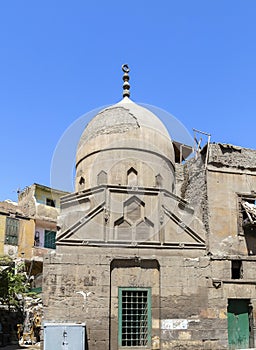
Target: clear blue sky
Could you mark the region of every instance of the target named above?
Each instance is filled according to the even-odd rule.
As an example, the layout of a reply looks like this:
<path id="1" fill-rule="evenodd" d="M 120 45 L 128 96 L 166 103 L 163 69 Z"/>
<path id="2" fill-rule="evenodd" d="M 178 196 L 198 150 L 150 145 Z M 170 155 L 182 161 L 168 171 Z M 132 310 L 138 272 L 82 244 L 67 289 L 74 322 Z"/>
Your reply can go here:
<path id="1" fill-rule="evenodd" d="M 55 0 L 2 0 L 0 4 L 0 113 L 1 117 L 0 136 L 1 162 L 0 189 L 0 200 L 16 198 L 15 190 L 36 182 L 49 186 L 51 161 L 55 147 L 65 130 L 84 113 L 105 105 L 115 103 L 121 99 L 122 87 L 121 64 L 128 63 L 131 68 L 131 97 L 135 102 L 148 103 L 164 109 L 174 115 L 191 131 L 195 128 L 212 133 L 212 141 L 230 143 L 256 149 L 255 130 L 256 94 L 256 0 L 162 0 L 158 1 L 144 0 L 115 1 Z"/>

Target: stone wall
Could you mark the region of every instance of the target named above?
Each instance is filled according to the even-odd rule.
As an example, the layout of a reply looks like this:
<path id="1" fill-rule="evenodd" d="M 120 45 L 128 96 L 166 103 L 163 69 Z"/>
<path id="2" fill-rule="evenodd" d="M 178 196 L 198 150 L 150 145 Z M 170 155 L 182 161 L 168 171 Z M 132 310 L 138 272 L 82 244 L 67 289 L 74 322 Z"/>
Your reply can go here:
<path id="1" fill-rule="evenodd" d="M 86 322 L 89 350 L 118 350 L 118 287 L 141 287 L 151 288 L 152 294 L 151 306 L 152 314 L 152 349 L 202 349 L 221 350 L 228 349 L 228 305 L 231 300 L 246 300 L 252 311 L 250 346 L 253 344 L 256 310 L 255 254 L 249 255 L 246 239 L 242 226 L 239 199 L 243 195 L 253 196 L 256 192 L 255 159 L 256 152 L 228 145 L 210 144 L 209 149 L 209 156 L 206 160 L 206 148 L 195 158 L 182 165 L 176 165 L 176 194 L 161 190 L 144 188 L 143 214 L 151 206 L 157 208 L 155 218 L 150 218 L 159 232 L 159 239 L 141 242 L 115 241 L 115 236 L 109 234 L 117 218 L 113 218 L 112 202 L 119 208 L 140 189 L 113 188 L 109 185 L 67 196 L 62 203 L 63 207 L 60 225 L 65 228 L 64 237 L 61 232 L 56 253 L 45 256 L 44 275 L 44 297 L 45 321 L 58 322 Z M 100 231 L 104 232 L 104 241 L 82 240 L 86 230 L 83 224 L 94 213 L 83 197 L 90 196 L 90 203 L 96 200 L 99 206 L 103 203 L 100 218 L 95 217 L 87 227 L 90 236 L 97 237 Z M 241 273 L 234 277 L 234 264 L 237 260 L 241 266 Z M 111 190 L 115 194 L 111 197 L 103 194 Z M 97 192 L 97 201 L 93 191 Z M 131 215 L 135 215 L 132 206 Z"/>
<path id="2" fill-rule="evenodd" d="M 223 299 L 222 290 L 214 287 L 211 277 L 211 259 L 196 251 L 187 252 L 167 251 L 127 249 L 109 248 L 104 247 L 104 253 L 101 248 L 85 247 L 76 250 L 76 254 L 72 254 L 72 248 L 61 247 L 61 253 L 52 254 L 45 258 L 44 283 L 44 320 L 55 322 L 86 322 L 89 350 L 97 350 L 118 349 L 118 287 L 151 287 L 152 293 L 152 339 L 161 338 L 161 349 L 205 349 L 205 341 L 212 345 L 208 349 L 223 349 L 227 348 L 226 300 Z M 87 297 L 83 298 L 82 292 L 87 293 Z"/>

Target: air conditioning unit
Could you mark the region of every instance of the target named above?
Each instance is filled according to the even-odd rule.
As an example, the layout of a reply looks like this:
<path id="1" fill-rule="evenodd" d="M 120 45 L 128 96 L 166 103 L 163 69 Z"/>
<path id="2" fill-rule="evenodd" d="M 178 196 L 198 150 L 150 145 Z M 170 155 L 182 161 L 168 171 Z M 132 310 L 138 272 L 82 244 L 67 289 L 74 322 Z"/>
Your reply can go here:
<path id="1" fill-rule="evenodd" d="M 43 327 L 44 329 L 44 350 L 87 350 L 86 327 L 84 323 L 44 323 Z"/>

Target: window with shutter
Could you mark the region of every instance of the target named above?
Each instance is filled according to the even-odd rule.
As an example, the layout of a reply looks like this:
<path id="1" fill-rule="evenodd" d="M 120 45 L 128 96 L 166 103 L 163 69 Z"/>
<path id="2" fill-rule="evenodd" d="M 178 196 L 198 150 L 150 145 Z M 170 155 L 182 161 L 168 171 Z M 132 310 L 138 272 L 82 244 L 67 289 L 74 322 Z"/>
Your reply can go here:
<path id="1" fill-rule="evenodd" d="M 55 249 L 56 247 L 56 232 L 54 231 L 49 230 L 45 230 L 44 245 L 45 248 Z"/>
<path id="2" fill-rule="evenodd" d="M 7 217 L 6 220 L 5 240 L 5 244 L 14 245 L 18 245 L 19 226 L 19 220 L 14 218 Z"/>

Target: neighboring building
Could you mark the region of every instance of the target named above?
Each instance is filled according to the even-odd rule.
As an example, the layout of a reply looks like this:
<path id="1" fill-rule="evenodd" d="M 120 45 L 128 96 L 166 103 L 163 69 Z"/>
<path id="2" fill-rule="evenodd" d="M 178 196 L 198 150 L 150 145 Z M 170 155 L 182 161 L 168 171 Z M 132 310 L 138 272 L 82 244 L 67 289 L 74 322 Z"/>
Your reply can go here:
<path id="1" fill-rule="evenodd" d="M 11 257 L 13 259 L 20 257 L 31 259 L 32 255 L 32 249 L 34 242 L 34 221 L 22 212 L 22 211 L 16 202 L 8 201 L 0 202 L 0 256 L 6 255 Z"/>
<path id="2" fill-rule="evenodd" d="M 24 214 L 25 214 L 34 220 L 34 227 L 33 234 L 34 240 L 32 254 L 34 256 L 41 256 L 47 251 L 44 249 L 56 249 L 55 242 L 57 227 L 57 218 L 59 213 L 60 203 L 60 198 L 68 193 L 37 184 L 34 184 L 26 188 L 19 194 L 19 199 L 18 204 Z"/>
<path id="3" fill-rule="evenodd" d="M 43 255 L 56 247 L 55 242 L 57 227 L 57 217 L 59 213 L 60 203 L 60 198 L 68 193 L 37 184 L 34 184 L 19 192 L 18 199 L 18 203 L 7 200 L 0 203 L 0 256 L 6 255 L 14 259 L 21 258 L 25 261 L 29 274 L 34 276 L 42 274 L 43 266 Z M 41 281 L 38 283 L 41 285 Z"/>
<path id="4" fill-rule="evenodd" d="M 4 283 L 6 270 L 24 263 L 24 267 L 33 292 L 42 292 L 43 255 L 55 250 L 55 239 L 57 228 L 57 217 L 59 213 L 60 201 L 60 197 L 68 193 L 37 184 L 34 184 L 19 193 L 18 203 L 7 200 L 0 203 L 0 274 L 2 286 L 1 293 L 5 293 Z M 40 310 L 41 310 L 40 298 L 31 301 L 31 297 L 23 299 L 23 312 L 26 312 L 25 322 L 22 314 L 14 307 L 8 307 L 8 305 L 0 305 L 0 318 L 2 329 L 0 332 L 0 346 L 7 345 L 17 341 L 17 324 L 23 324 L 24 328 L 23 338 L 24 343 L 38 339 L 39 333 L 36 337 L 35 331 L 31 332 L 32 328 L 38 329 L 35 325 L 35 319 L 37 323 L 41 320 Z"/>
<path id="5" fill-rule="evenodd" d="M 256 344 L 254 331 L 256 315 L 256 240 L 255 236 L 256 210 L 256 151 L 230 145 L 208 143 L 194 158 L 182 163 L 176 161 L 181 158 L 166 129 L 157 116 L 129 99 L 129 78 L 126 70 L 124 77 L 124 99 L 117 104 L 107 108 L 96 115 L 84 130 L 78 146 L 76 164 L 76 192 L 62 197 L 56 252 L 45 256 L 44 273 L 44 322 L 86 323 L 89 350 L 154 349 L 222 349 L 252 348 Z M 65 345 L 71 338 L 69 331 L 65 331 Z"/>

